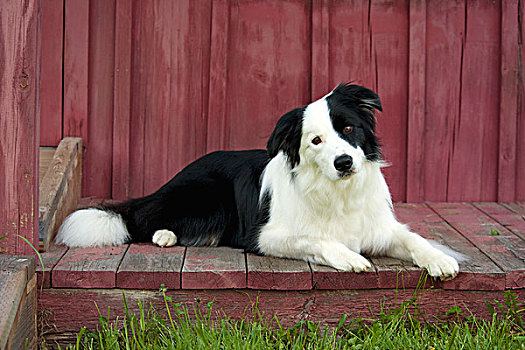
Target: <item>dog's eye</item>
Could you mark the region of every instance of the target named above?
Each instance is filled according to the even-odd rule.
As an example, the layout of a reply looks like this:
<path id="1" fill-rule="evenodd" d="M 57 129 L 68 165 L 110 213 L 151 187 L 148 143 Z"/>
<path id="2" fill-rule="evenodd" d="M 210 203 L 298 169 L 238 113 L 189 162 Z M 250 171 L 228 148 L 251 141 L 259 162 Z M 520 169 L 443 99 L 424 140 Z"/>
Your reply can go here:
<path id="1" fill-rule="evenodd" d="M 312 138 L 312 143 L 315 145 L 317 145 L 321 143 L 322 143 L 322 142 L 321 138 L 317 136 L 317 138 L 316 136 L 313 140 Z"/>
<path id="2" fill-rule="evenodd" d="M 343 129 L 344 133 L 350 133 L 352 130 L 353 129 L 352 126 L 347 126 Z"/>

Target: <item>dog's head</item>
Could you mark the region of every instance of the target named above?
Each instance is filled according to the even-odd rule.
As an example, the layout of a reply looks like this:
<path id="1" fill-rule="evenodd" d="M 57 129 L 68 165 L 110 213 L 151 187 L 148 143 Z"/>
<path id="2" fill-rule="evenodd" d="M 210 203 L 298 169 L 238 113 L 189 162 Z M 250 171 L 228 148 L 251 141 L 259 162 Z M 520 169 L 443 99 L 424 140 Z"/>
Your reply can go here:
<path id="1" fill-rule="evenodd" d="M 373 91 L 361 86 L 350 84 L 341 84 L 326 96 L 304 107 L 292 110 L 280 118 L 267 144 L 268 153 L 273 159 L 280 151 L 285 155 L 291 170 L 303 164 L 317 166 L 324 175 L 333 180 L 348 178 L 353 174 L 359 172 L 365 161 L 379 161 L 381 157 L 379 142 L 375 134 L 375 119 L 373 109 L 382 110 L 381 103 L 378 96 Z"/>

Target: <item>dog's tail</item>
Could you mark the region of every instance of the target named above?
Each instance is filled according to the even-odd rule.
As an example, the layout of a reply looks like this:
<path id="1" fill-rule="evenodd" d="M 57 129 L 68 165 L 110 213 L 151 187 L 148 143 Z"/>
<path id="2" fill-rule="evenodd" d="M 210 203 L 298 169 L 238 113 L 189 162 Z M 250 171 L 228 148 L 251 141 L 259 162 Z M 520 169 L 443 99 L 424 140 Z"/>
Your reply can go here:
<path id="1" fill-rule="evenodd" d="M 111 210 L 111 207 L 101 207 L 99 208 L 92 208 L 82 209 L 74 212 L 67 217 L 60 227 L 56 238 L 56 242 L 71 247 L 97 247 L 107 245 L 121 245 L 130 241 L 130 235 L 127 229 L 125 221 L 121 214 Z"/>

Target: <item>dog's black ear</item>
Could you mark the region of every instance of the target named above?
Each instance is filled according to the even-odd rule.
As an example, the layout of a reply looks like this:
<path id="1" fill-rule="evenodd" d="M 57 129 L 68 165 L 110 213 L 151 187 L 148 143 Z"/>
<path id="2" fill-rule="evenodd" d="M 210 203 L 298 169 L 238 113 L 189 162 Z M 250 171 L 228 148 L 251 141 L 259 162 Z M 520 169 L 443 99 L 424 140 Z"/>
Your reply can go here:
<path id="1" fill-rule="evenodd" d="M 343 98 L 348 100 L 348 102 L 353 103 L 366 110 L 371 111 L 374 109 L 382 111 L 382 105 L 380 100 L 377 94 L 371 90 L 365 87 L 348 83 L 344 84 L 340 84 L 335 90 L 334 88 L 333 94 L 340 94 Z"/>
<path id="2" fill-rule="evenodd" d="M 299 150 L 302 132 L 302 124 L 304 108 L 297 108 L 287 113 L 281 117 L 277 123 L 275 128 L 267 143 L 267 151 L 270 157 L 273 158 L 281 151 L 287 156 L 291 168 L 294 168 L 300 161 Z"/>

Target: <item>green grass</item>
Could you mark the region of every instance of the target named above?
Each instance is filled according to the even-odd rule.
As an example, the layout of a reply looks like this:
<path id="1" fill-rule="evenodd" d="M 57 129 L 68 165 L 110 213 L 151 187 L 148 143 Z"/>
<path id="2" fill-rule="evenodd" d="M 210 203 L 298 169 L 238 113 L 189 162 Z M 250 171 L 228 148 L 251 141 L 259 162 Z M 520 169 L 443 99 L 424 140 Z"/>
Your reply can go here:
<path id="1" fill-rule="evenodd" d="M 125 318 L 109 322 L 109 317 L 100 316 L 98 330 L 93 332 L 84 328 L 78 333 L 76 344 L 69 345 L 66 349 L 406 349 L 525 349 L 524 311 L 515 294 L 508 292 L 504 302 L 491 301 L 486 303 L 492 315 L 491 321 L 481 320 L 457 306 L 448 310 L 448 321 L 437 320 L 427 321 L 420 317 L 416 296 L 395 309 L 384 310 L 370 319 L 348 319 L 344 314 L 336 327 L 326 327 L 310 321 L 302 321 L 290 327 L 283 327 L 277 318 L 267 320 L 259 314 L 256 306 L 254 313 L 242 320 L 231 319 L 224 315 L 215 318 L 212 303 L 205 305 L 203 312 L 199 309 L 189 310 L 174 301 L 161 289 L 165 303 L 165 308 L 158 310 L 142 305 L 139 301 L 137 314 L 130 311 L 124 296 Z"/>

